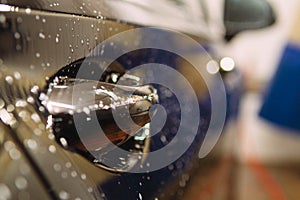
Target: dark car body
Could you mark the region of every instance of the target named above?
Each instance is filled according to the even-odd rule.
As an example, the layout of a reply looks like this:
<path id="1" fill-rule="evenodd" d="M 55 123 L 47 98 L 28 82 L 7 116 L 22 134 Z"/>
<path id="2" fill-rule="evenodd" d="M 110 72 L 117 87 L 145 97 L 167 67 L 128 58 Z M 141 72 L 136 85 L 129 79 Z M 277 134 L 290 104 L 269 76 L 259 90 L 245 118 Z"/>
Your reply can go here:
<path id="1" fill-rule="evenodd" d="M 218 90 L 221 86 L 226 89 L 227 110 L 226 115 L 226 120 L 237 113 L 238 100 L 241 93 L 241 80 L 238 71 L 222 72 L 223 82 L 216 81 L 213 75 L 207 77 L 211 82 L 206 86 L 200 76 L 196 78 L 196 83 L 192 85 L 198 98 L 198 103 L 201 114 L 197 134 L 186 152 L 179 157 L 175 162 L 158 170 L 146 173 L 132 173 L 125 171 L 112 170 L 98 165 L 85 158 L 86 154 L 77 151 L 73 149 L 63 148 L 49 123 L 51 114 L 42 103 L 39 95 L 48 89 L 49 80 L 63 68 L 85 57 L 101 42 L 119 33 L 136 28 L 152 26 L 171 29 L 189 35 L 202 45 L 205 51 L 196 50 L 189 46 L 181 45 L 193 57 L 202 58 L 200 65 L 204 67 L 212 59 L 219 60 L 219 56 L 215 55 L 212 49 L 213 42 L 204 18 L 185 19 L 176 15 L 176 11 L 181 9 L 186 5 L 176 1 L 172 2 L 166 1 L 165 7 L 174 6 L 169 12 L 161 12 L 156 9 L 150 10 L 140 5 L 124 1 L 76 1 L 66 0 L 62 1 L 48 0 L 34 1 L 36 0 L 20 1 L 9 0 L 1 1 L 0 8 L 0 157 L 0 199 L 129 199 L 161 199 L 176 198 L 180 199 L 193 168 L 193 161 L 198 159 L 199 150 L 204 140 L 211 118 L 211 101 L 207 88 L 214 88 Z M 178 55 L 163 50 L 151 49 L 146 49 L 119 57 L 117 61 L 126 70 L 145 63 L 158 63 L 170 66 L 192 80 L 194 72 L 183 66 L 188 65 L 184 60 L 178 61 Z M 155 86 L 158 91 L 160 102 L 170 114 L 162 131 L 152 137 L 151 141 L 143 146 L 151 151 L 160 149 L 174 138 L 180 122 L 179 105 L 175 97 L 163 93 L 163 87 Z M 120 12 L 125 4 L 138 7 L 134 12 L 144 13 L 146 17 L 131 18 Z M 182 16 L 189 12 L 181 12 Z M 179 45 L 174 40 L 174 46 Z M 142 162 L 147 164 L 147 158 Z"/>

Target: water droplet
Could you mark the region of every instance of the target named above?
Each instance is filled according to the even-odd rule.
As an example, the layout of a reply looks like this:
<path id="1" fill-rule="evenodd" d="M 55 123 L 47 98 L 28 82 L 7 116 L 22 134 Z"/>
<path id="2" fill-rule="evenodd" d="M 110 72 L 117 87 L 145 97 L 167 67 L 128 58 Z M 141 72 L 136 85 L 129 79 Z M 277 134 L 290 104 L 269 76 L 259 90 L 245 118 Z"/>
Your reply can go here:
<path id="1" fill-rule="evenodd" d="M 38 146 L 36 141 L 32 139 L 28 139 L 27 142 L 26 141 L 28 147 L 33 150 L 37 149 Z"/>
<path id="2" fill-rule="evenodd" d="M 50 151 L 48 152 L 55 153 L 56 151 L 56 147 L 54 145 L 50 145 L 48 149 Z"/>
<path id="3" fill-rule="evenodd" d="M 65 166 L 68 168 L 71 168 L 72 166 L 73 165 L 69 162 L 66 162 Z"/>
<path id="4" fill-rule="evenodd" d="M 1 109 L 5 106 L 5 102 L 1 99 L 0 100 L 0 109 Z"/>
<path id="5" fill-rule="evenodd" d="M 41 39 L 45 39 L 46 37 L 44 33 L 40 32 L 39 35 L 39 36 Z"/>
<path id="6" fill-rule="evenodd" d="M 179 186 L 181 187 L 185 187 L 186 186 L 186 182 L 182 180 L 180 181 L 179 182 Z"/>
<path id="7" fill-rule="evenodd" d="M 8 153 L 11 149 L 15 148 L 15 144 L 14 143 L 10 141 L 6 141 L 4 144 L 4 148 Z"/>
<path id="8" fill-rule="evenodd" d="M 171 172 L 174 168 L 174 166 L 173 165 L 169 165 L 168 168 Z"/>
<path id="9" fill-rule="evenodd" d="M 27 106 L 27 102 L 24 100 L 18 100 L 15 105 L 17 106 L 15 107 L 26 107 Z"/>
<path id="10" fill-rule="evenodd" d="M 61 165 L 57 163 L 56 164 L 55 163 L 53 167 L 56 172 L 57 170 L 57 172 L 61 170 Z"/>
<path id="11" fill-rule="evenodd" d="M 45 108 L 42 106 L 40 106 L 39 109 L 40 112 L 45 112 Z"/>
<path id="12" fill-rule="evenodd" d="M 15 79 L 20 80 L 21 78 L 21 74 L 18 72 L 14 72 L 14 75 Z"/>
<path id="13" fill-rule="evenodd" d="M 10 76 L 6 76 L 5 79 L 7 83 L 11 85 L 12 83 L 13 85 L 13 78 Z"/>
<path id="14" fill-rule="evenodd" d="M 77 176 L 77 172 L 76 171 L 72 171 L 71 174 L 71 175 L 73 178 Z"/>
<path id="15" fill-rule="evenodd" d="M 25 11 L 26 14 L 30 14 L 31 13 L 31 9 L 30 8 L 26 8 Z"/>
<path id="16" fill-rule="evenodd" d="M 15 180 L 15 184 L 18 189 L 22 190 L 26 188 L 28 184 L 27 180 L 23 177 L 21 175 L 19 178 L 18 176 Z"/>
<path id="17" fill-rule="evenodd" d="M 44 17 L 42 20 L 42 23 L 46 23 L 46 19 Z"/>
<path id="18" fill-rule="evenodd" d="M 41 54 L 40 56 L 40 53 L 36 52 L 38 53 L 35 54 L 36 58 L 40 58 Z"/>
<path id="19" fill-rule="evenodd" d="M 24 110 L 22 110 L 22 111 L 18 113 L 18 115 L 21 119 L 22 117 L 22 120 L 26 122 L 27 121 L 29 120 L 28 112 Z"/>
<path id="20" fill-rule="evenodd" d="M 62 146 L 66 148 L 68 145 L 68 144 L 65 138 L 61 137 L 59 140 Z"/>
<path id="21" fill-rule="evenodd" d="M 70 198 L 70 194 L 63 190 L 59 192 L 59 198 L 63 200 L 69 199 Z"/>
<path id="22" fill-rule="evenodd" d="M 41 123 L 38 125 L 39 129 L 44 130 L 45 129 L 45 125 Z"/>
<path id="23" fill-rule="evenodd" d="M 20 151 L 15 148 L 11 149 L 9 152 L 9 156 L 10 156 L 12 160 L 16 160 L 20 159 L 21 155 L 21 153 L 19 152 Z"/>
<path id="24" fill-rule="evenodd" d="M 30 96 L 30 97 L 27 98 L 27 102 L 33 104 L 34 102 L 34 98 Z"/>
<path id="25" fill-rule="evenodd" d="M 87 177 L 86 174 L 81 174 L 81 178 L 82 180 L 86 180 Z"/>
<path id="26" fill-rule="evenodd" d="M 163 143 L 167 142 L 166 136 L 162 135 L 160 138 L 160 139 Z"/>
<path id="27" fill-rule="evenodd" d="M 38 16 L 37 14 L 35 17 L 36 20 L 39 20 L 40 18 L 39 14 Z"/>
<path id="28" fill-rule="evenodd" d="M 22 46 L 19 44 L 16 45 L 16 50 L 19 51 L 22 49 Z"/>
<path id="29" fill-rule="evenodd" d="M 10 104 L 8 105 L 6 110 L 8 111 L 6 112 L 13 112 L 15 108 L 14 105 Z"/>
<path id="30" fill-rule="evenodd" d="M 83 110 L 84 113 L 88 115 L 90 114 L 90 109 L 88 107 L 84 107 Z"/>
<path id="31" fill-rule="evenodd" d="M 55 40 L 56 43 L 59 43 L 59 37 L 56 37 Z"/>
<path id="32" fill-rule="evenodd" d="M 55 139 L 55 135 L 51 133 L 49 135 L 48 133 L 48 137 L 50 140 L 54 140 Z"/>
<path id="33" fill-rule="evenodd" d="M 20 39 L 21 37 L 21 36 L 19 32 L 15 32 L 14 35 L 15 39 Z"/>
<path id="34" fill-rule="evenodd" d="M 140 200 L 142 200 L 142 196 L 141 193 L 138 193 L 139 197 Z"/>
<path id="35" fill-rule="evenodd" d="M 38 128 L 34 129 L 34 133 L 37 137 L 38 136 L 42 135 L 42 131 Z"/>
<path id="36" fill-rule="evenodd" d="M 37 94 L 39 89 L 39 87 L 38 86 L 34 86 L 31 88 L 31 92 L 35 94 Z"/>
<path id="37" fill-rule="evenodd" d="M 1 14 L 0 17 L 0 23 L 5 23 L 6 22 L 6 18 L 5 15 Z"/>
<path id="38" fill-rule="evenodd" d="M 31 119 L 36 123 L 42 122 L 41 121 L 39 115 L 36 113 L 35 113 L 31 115 Z"/>
<path id="39" fill-rule="evenodd" d="M 66 172 L 62 172 L 61 175 L 62 178 L 65 179 L 68 177 L 68 173 Z"/>
<path id="40" fill-rule="evenodd" d="M 11 192 L 8 186 L 3 183 L 0 183 L 0 189 L 1 199 L 5 200 L 7 199 L 11 199 Z"/>

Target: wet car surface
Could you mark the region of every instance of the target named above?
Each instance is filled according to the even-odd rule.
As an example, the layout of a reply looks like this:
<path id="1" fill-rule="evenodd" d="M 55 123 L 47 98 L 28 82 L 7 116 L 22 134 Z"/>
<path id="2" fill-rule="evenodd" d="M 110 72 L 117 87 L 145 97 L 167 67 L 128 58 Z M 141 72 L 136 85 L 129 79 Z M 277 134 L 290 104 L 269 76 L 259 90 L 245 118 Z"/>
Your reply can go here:
<path id="1" fill-rule="evenodd" d="M 129 52 L 119 57 L 105 69 L 104 58 L 99 57 L 101 53 L 91 56 L 90 52 L 104 40 L 119 33 L 139 27 L 144 27 L 146 22 L 136 25 L 134 20 L 126 24 L 126 18 L 119 17 L 113 4 L 102 1 L 71 2 L 33 1 L 24 2 L 16 1 L 1 1 L 0 24 L 0 146 L 0 198 L 5 199 L 155 199 L 180 199 L 193 168 L 193 160 L 198 159 L 199 150 L 209 127 L 211 116 L 211 101 L 207 88 L 219 89 L 225 87 L 229 102 L 238 102 L 240 91 L 235 85 L 241 84 L 238 77 L 235 82 L 226 83 L 226 78 L 230 72 L 222 72 L 225 82 L 219 82 L 215 75 L 207 73 L 208 86 L 201 77 L 197 75 L 189 62 L 178 55 L 164 50 L 147 48 Z M 198 107 L 201 113 L 196 135 L 193 135 L 192 127 L 188 126 L 183 127 L 186 139 L 191 143 L 187 150 L 174 162 L 155 171 L 145 170 L 153 164 L 145 155 L 149 152 L 158 151 L 173 141 L 180 126 L 181 114 L 179 101 L 171 90 L 161 85 L 144 83 L 139 73 L 124 75 L 134 67 L 149 63 L 156 63 L 169 66 L 178 71 L 190 82 L 198 101 Z M 177 25 L 177 31 L 183 30 L 198 41 L 204 47 L 201 51 L 170 38 L 170 46 L 185 49 L 192 60 L 195 56 L 202 62 L 197 64 L 205 68 L 212 59 L 213 53 L 210 49 L 210 39 L 203 29 L 187 25 L 183 27 Z M 130 117 L 142 128 L 126 127 L 127 132 L 118 127 L 113 118 L 115 107 L 121 110 L 116 113 L 122 115 L 122 108 L 129 108 Z M 150 123 L 155 120 L 155 115 L 161 115 L 160 111 L 151 111 L 150 107 L 158 103 L 164 107 L 167 117 L 160 131 Z M 88 130 L 84 125 L 81 130 L 75 124 L 76 119 L 82 119 L 84 123 L 98 120 L 108 140 L 97 135 L 97 128 L 90 125 Z M 72 107 L 73 100 L 72 93 L 74 87 L 79 88 L 79 103 L 76 108 Z M 225 113 L 227 118 L 236 113 L 236 103 L 228 103 L 229 111 Z M 82 66 L 87 74 L 97 74 L 86 78 L 76 76 Z M 187 91 L 185 104 L 185 108 L 193 110 L 191 102 Z M 123 155 L 115 154 L 116 146 L 126 151 Z M 112 49 L 122 48 L 120 43 L 109 43 Z M 93 100 L 84 97 L 91 93 L 95 96 Z M 80 137 L 79 131 L 86 132 L 85 138 Z M 184 141 L 174 141 L 179 148 Z M 146 171 L 142 173 L 129 173 L 141 169 Z M 129 41 L 141 42 L 135 38 L 128 38 Z M 150 138 L 150 131 L 159 132 Z M 126 152 L 136 152 L 133 157 Z M 91 117 L 89 113 L 95 113 L 96 118 Z M 157 24 L 164 28 L 166 24 Z M 182 83 L 175 83 L 180 88 Z M 178 191 L 172 195 L 174 188 Z M 85 143 L 91 144 L 89 149 Z"/>

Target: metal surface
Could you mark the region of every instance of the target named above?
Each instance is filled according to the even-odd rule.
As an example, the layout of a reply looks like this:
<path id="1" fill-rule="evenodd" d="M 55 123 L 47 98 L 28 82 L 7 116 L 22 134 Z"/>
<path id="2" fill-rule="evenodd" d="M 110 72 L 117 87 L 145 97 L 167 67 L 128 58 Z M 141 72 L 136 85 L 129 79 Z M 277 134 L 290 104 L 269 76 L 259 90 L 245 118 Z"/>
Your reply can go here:
<path id="1" fill-rule="evenodd" d="M 126 1 L 120 0 L 95 0 L 97 1 L 89 0 L 85 1 L 75 0 L 67 0 L 58 2 L 55 0 L 42 0 L 38 1 L 34 0 L 21 1 L 15 0 L 4 1 L 4 3 L 10 5 L 16 6 L 20 8 L 30 8 L 34 10 L 48 11 L 57 13 L 72 14 L 97 18 L 102 18 L 114 21 L 130 23 L 142 26 L 151 26 L 168 28 L 197 36 L 201 36 L 208 39 L 212 33 L 208 33 L 209 29 L 206 28 L 206 23 L 203 19 L 204 17 L 202 12 L 200 3 L 191 6 L 189 3 L 173 1 L 164 0 L 162 1 L 143 1 L 143 2 L 127 0 Z"/>
<path id="2" fill-rule="evenodd" d="M 94 48 L 104 40 L 119 33 L 140 26 L 156 26 L 169 28 L 186 33 L 193 36 L 205 47 L 204 51 L 195 51 L 194 47 L 183 44 L 178 41 L 172 41 L 174 45 L 186 50 L 192 59 L 200 60 L 199 65 L 205 69 L 206 64 L 212 59 L 206 52 L 209 48 L 208 29 L 202 21 L 201 13 L 185 18 L 185 14 L 192 10 L 186 4 L 175 1 L 165 1 L 162 5 L 164 9 L 153 6 L 149 1 L 134 3 L 130 1 L 74 1 L 68 0 L 59 2 L 53 1 L 1 1 L 0 10 L 0 115 L 1 119 L 0 130 L 0 142 L 3 154 L 10 154 L 11 148 L 4 150 L 7 145 L 6 141 L 12 136 L 16 147 L 22 155 L 21 157 L 10 155 L 11 159 L 9 163 L 13 166 L 21 159 L 32 169 L 33 177 L 28 177 L 27 181 L 31 180 L 40 186 L 41 194 L 26 189 L 26 193 L 35 193 L 31 198 L 68 199 L 143 199 L 168 198 L 167 189 L 178 185 L 183 174 L 187 168 L 192 168 L 191 160 L 196 159 L 210 120 L 210 100 L 207 94 L 207 87 L 219 88 L 221 82 L 214 83 L 214 77 L 210 76 L 208 85 L 204 84 L 202 77 L 194 75 L 196 70 L 190 70 L 191 64 L 171 53 L 160 50 L 151 50 L 132 52 L 127 56 L 118 58 L 119 64 L 127 70 L 144 63 L 155 62 L 171 66 L 178 71 L 190 81 L 198 99 L 201 110 L 201 123 L 198 129 L 198 133 L 189 150 L 175 162 L 159 170 L 153 172 L 137 174 L 123 173 L 117 174 L 106 171 L 125 172 L 132 167 L 147 167 L 147 160 L 143 158 L 133 158 L 112 160 L 113 164 L 120 167 L 112 169 L 102 165 L 101 160 L 83 159 L 89 156 L 82 150 L 78 156 L 78 148 L 68 148 L 68 141 L 61 138 L 59 134 L 74 136 L 70 131 L 55 130 L 55 126 L 63 129 L 68 121 L 55 115 L 70 111 L 58 106 L 50 108 L 47 101 L 43 102 L 45 95 L 50 97 L 50 102 L 69 103 L 70 99 L 66 93 L 72 86 L 65 83 L 74 83 L 74 76 L 71 72 L 70 64 L 86 58 Z M 141 120 L 142 129 L 134 132 L 133 137 L 127 138 L 119 144 L 123 149 L 144 152 L 150 150 L 154 151 L 161 148 L 172 140 L 180 123 L 179 105 L 177 100 L 171 92 L 162 86 L 154 86 L 160 101 L 170 114 L 162 131 L 153 137 L 151 142 L 147 139 L 149 130 L 148 118 Z M 138 104 L 133 104 L 132 111 L 143 110 L 148 111 L 153 102 L 139 97 L 149 97 L 149 86 L 136 86 L 134 82 L 125 77 L 127 85 L 120 89 L 129 88 L 131 92 L 137 89 Z M 19 180 L 15 184 L 17 188 L 10 182 L 15 177 L 9 176 L 18 170 L 1 163 L 0 178 L 6 185 L 0 185 L 0 189 L 7 192 L 8 187 L 11 195 L 15 189 L 21 192 Z M 130 13 L 144 13 L 144 18 L 121 13 L 123 6 L 130 6 Z M 113 150 L 108 151 L 104 148 L 104 153 L 102 158 L 111 159 Z M 60 77 L 63 88 L 53 86 L 56 77 Z M 80 83 L 86 83 L 100 80 L 86 80 Z M 100 83 L 99 86 L 112 86 L 107 83 Z M 105 97 L 104 93 L 98 93 L 99 98 Z M 148 112 L 140 112 L 149 118 Z M 111 44 L 117 48 L 121 44 Z M 114 79 L 110 76 L 106 82 Z M 103 109 L 99 113 L 104 117 Z M 191 134 L 187 130 L 187 138 Z M 21 183 L 27 182 L 21 178 Z M 134 41 L 136 38 L 127 38 Z M 89 91 L 96 92 L 95 88 Z M 122 69 L 119 74 L 123 75 Z"/>
<path id="3" fill-rule="evenodd" d="M 14 134 L 19 141 L 20 146 L 31 161 L 33 171 L 38 174 L 38 179 L 49 197 L 53 199 L 60 198 L 102 199 L 104 194 L 109 199 L 118 199 L 118 193 L 114 193 L 111 187 L 117 187 L 121 186 L 120 191 L 125 192 L 128 197 L 124 196 L 124 199 L 130 199 L 134 196 L 139 196 L 136 192 L 131 191 L 130 187 L 136 187 L 136 181 L 140 182 L 143 175 L 122 175 L 121 179 L 134 182 L 129 184 L 125 183 L 118 185 L 119 179 L 103 170 L 94 167 L 74 153 L 65 151 L 55 140 L 55 134 L 49 125 L 48 111 L 40 102 L 40 93 L 48 88 L 49 80 L 61 69 L 74 61 L 84 58 L 98 44 L 105 39 L 120 32 L 134 28 L 133 24 L 126 24 L 97 17 L 79 16 L 75 11 L 71 10 L 75 15 L 45 11 L 47 7 L 43 7 L 42 11 L 33 9 L 38 7 L 32 5 L 31 9 L 26 9 L 24 4 L 24 8 L 20 8 L 9 6 L 9 11 L 4 11 L 2 6 L 0 27 L 1 33 L 0 41 L 1 77 L 1 101 L 3 105 L 1 112 L 1 127 L 10 129 L 11 133 L 5 131 L 1 134 Z M 146 198 L 158 194 L 158 187 L 164 187 L 164 185 L 152 186 L 161 178 L 168 182 L 172 171 L 147 174 L 152 179 L 143 181 L 146 186 L 138 190 Z M 139 151 L 144 151 L 151 147 L 148 141 L 143 139 L 140 144 Z M 133 142 L 132 147 L 125 144 L 124 149 L 132 148 L 137 144 Z M 176 106 L 176 102 L 169 101 L 169 106 Z M 174 62 L 171 56 L 166 62 Z M 144 137 L 142 131 L 137 139 Z M 133 55 L 132 61 L 139 62 L 144 60 L 135 60 Z M 124 164 L 134 162 L 127 160 Z M 160 145 L 153 144 L 156 149 Z M 102 164 L 95 160 L 94 164 Z M 157 53 L 152 55 L 157 58 Z M 208 62 L 204 58 L 203 63 Z M 7 173 L 7 169 L 1 172 Z M 151 56 L 146 59 L 151 60 Z M 106 167 L 101 165 L 102 169 Z M 161 174 L 165 174 L 165 178 Z"/>

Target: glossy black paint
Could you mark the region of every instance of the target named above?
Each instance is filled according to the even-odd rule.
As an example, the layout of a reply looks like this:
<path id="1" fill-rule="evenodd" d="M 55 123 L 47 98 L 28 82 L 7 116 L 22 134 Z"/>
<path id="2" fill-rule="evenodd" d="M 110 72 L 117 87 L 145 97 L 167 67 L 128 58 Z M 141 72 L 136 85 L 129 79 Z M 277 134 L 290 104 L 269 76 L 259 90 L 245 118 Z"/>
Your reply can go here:
<path id="1" fill-rule="evenodd" d="M 134 24 L 133 22 L 125 23 L 120 13 L 114 13 L 108 1 L 86 1 L 84 5 L 79 1 L 61 1 L 58 6 L 56 1 L 9 1 L 5 4 L 13 6 L 10 11 L 0 13 L 3 19 L 0 24 L 0 56 L 1 60 L 0 73 L 0 97 L 2 102 L 1 113 L 0 133 L 1 155 L 12 158 L 0 167 L 0 174 L 1 182 L 5 182 L 11 189 L 11 196 L 21 193 L 20 189 L 13 187 L 19 173 L 27 179 L 28 185 L 33 184 L 27 191 L 33 199 L 56 199 L 60 198 L 103 199 L 115 200 L 124 199 L 180 199 L 184 188 L 184 184 L 189 178 L 189 172 L 193 167 L 192 162 L 198 159 L 197 154 L 205 136 L 210 119 L 211 109 L 207 88 L 199 81 L 199 107 L 201 111 L 201 122 L 198 128 L 198 134 L 187 152 L 182 155 L 179 160 L 164 168 L 154 172 L 140 174 L 124 173 L 113 173 L 101 166 L 92 165 L 86 159 L 87 155 L 75 149 L 67 150 L 57 143 L 59 139 L 57 132 L 51 125 L 51 114 L 46 106 L 42 104 L 41 94 L 46 92 L 51 82 L 52 84 L 57 76 L 73 78 L 76 74 L 76 67 L 97 44 L 109 37 L 122 31 L 148 25 L 143 22 Z M 117 59 L 118 66 L 106 71 L 100 82 L 111 82 L 110 74 L 117 72 L 122 76 L 125 71 L 142 64 L 151 62 L 164 64 L 180 71 L 182 68 L 177 55 L 160 50 L 150 49 L 145 49 L 129 53 Z M 165 107 L 169 115 L 163 130 L 152 138 L 148 148 L 153 151 L 161 148 L 174 138 L 180 121 L 180 113 L 178 101 L 175 96 L 166 95 L 166 88 L 158 85 L 152 85 L 157 89 L 160 103 Z M 209 38 L 199 32 L 189 29 L 178 27 L 178 31 L 184 32 L 196 37 L 203 46 L 209 47 L 210 43 Z M 238 101 L 240 93 L 239 89 L 231 89 L 230 101 Z M 32 170 L 25 176 L 17 167 L 24 163 Z M 120 145 L 125 149 L 130 149 L 134 142 L 130 139 Z M 12 149 L 20 152 L 22 159 L 11 156 Z M 172 189 L 181 187 L 182 192 L 171 194 Z M 14 143 L 16 147 L 9 149 L 9 143 Z M 53 122 L 57 125 L 62 122 Z M 215 55 L 211 52 L 211 57 Z M 231 113 L 227 115 L 228 119 Z M 65 132 L 61 134 L 69 134 Z"/>

